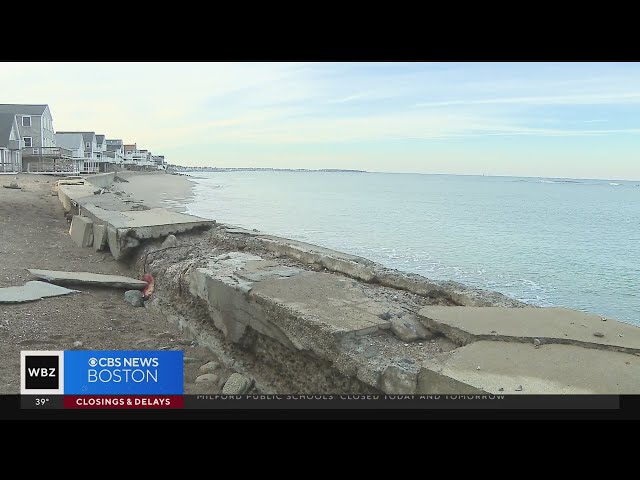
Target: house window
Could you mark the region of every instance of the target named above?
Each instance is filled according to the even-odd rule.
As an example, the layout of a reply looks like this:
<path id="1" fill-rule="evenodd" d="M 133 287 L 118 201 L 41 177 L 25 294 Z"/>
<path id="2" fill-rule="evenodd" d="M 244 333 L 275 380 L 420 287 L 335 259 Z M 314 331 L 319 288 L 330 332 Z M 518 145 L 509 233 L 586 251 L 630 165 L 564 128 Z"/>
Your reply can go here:
<path id="1" fill-rule="evenodd" d="M 31 116 L 23 116 L 22 119 L 22 126 L 25 127 L 31 127 Z"/>
<path id="2" fill-rule="evenodd" d="M 33 148 L 33 154 L 37 154 L 39 153 L 39 149 L 37 148 Z"/>
<path id="3" fill-rule="evenodd" d="M 24 146 L 27 147 L 32 147 L 32 137 L 23 137 L 24 141 Z"/>

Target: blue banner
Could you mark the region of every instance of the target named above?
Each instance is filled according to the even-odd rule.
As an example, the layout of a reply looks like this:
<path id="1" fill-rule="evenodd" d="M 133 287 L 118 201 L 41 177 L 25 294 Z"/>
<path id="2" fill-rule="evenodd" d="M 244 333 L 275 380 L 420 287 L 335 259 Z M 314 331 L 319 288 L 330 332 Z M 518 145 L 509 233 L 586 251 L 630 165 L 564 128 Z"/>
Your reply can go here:
<path id="1" fill-rule="evenodd" d="M 148 351 L 136 350 L 132 351 L 112 350 L 110 351 L 64 351 L 64 394 L 73 395 L 118 395 L 122 394 L 137 395 L 182 395 L 184 388 L 183 351 Z"/>

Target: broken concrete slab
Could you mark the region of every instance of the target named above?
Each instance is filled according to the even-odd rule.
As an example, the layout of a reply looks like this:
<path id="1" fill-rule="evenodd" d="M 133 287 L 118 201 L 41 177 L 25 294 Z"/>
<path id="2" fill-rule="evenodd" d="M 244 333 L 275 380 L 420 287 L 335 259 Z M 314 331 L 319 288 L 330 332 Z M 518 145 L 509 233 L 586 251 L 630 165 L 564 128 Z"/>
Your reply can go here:
<path id="1" fill-rule="evenodd" d="M 421 339 L 427 339 L 433 337 L 433 334 L 421 324 L 419 320 L 413 315 L 404 315 L 401 317 L 393 317 L 390 319 L 391 327 L 391 331 L 401 340 L 405 342 L 412 342 Z"/>
<path id="2" fill-rule="evenodd" d="M 107 230 L 105 225 L 99 225 L 94 223 L 93 233 L 94 237 L 93 244 L 95 251 L 102 251 L 106 248 L 107 244 Z"/>
<path id="3" fill-rule="evenodd" d="M 93 243 L 93 223 L 91 219 L 77 215 L 72 218 L 71 227 L 69 232 L 72 239 L 79 247 L 90 247 Z"/>
<path id="4" fill-rule="evenodd" d="M 64 285 L 85 285 L 142 290 L 148 284 L 144 281 L 117 275 L 112 275 L 96 274 L 88 272 L 70 272 L 34 269 L 27 269 L 31 274 L 39 278 L 55 284 Z"/>
<path id="5" fill-rule="evenodd" d="M 119 211 L 106 209 L 94 204 L 83 204 L 81 213 L 90 217 L 96 222 L 107 226 L 109 248 L 115 259 L 119 259 L 126 255 L 128 251 L 138 246 L 143 239 L 159 238 L 200 228 L 210 228 L 216 221 L 203 219 L 199 217 L 175 212 L 161 208 L 156 208 L 145 210 L 137 210 Z"/>
<path id="6" fill-rule="evenodd" d="M 418 393 L 456 394 L 469 393 L 513 393 L 520 392 L 524 394 L 640 394 L 640 357 L 632 354 L 557 344 L 536 348 L 532 345 L 510 342 L 478 341 L 444 354 L 440 362 L 434 361 L 429 365 L 423 366 L 418 379 Z M 522 384 L 522 391 L 516 388 Z"/>
<path id="7" fill-rule="evenodd" d="M 367 297 L 356 289 L 350 288 L 350 281 L 345 278 L 323 273 L 305 271 L 292 277 L 267 279 L 255 284 L 251 290 L 251 295 L 267 297 L 276 302 L 288 305 L 301 315 L 311 321 L 320 322 L 336 334 L 370 334 L 390 327 L 390 323 L 378 317 L 379 311 L 371 311 L 369 307 L 373 302 Z"/>
<path id="8" fill-rule="evenodd" d="M 39 300 L 43 298 L 50 297 L 60 296 L 79 292 L 76 290 L 72 290 L 47 283 L 39 281 L 29 281 L 24 286 L 0 288 L 0 303 L 21 303 Z"/>
<path id="9" fill-rule="evenodd" d="M 640 352 L 640 328 L 632 325 L 613 320 L 603 322 L 599 316 L 562 308 L 537 308 L 471 307 L 427 306 L 420 310 L 419 315 L 431 330 L 440 332 L 462 345 L 479 340 L 498 340 L 531 343 L 538 338 L 544 350 L 544 344 L 571 344 L 591 348 L 601 348 L 617 351 Z M 595 336 L 594 333 L 602 333 L 603 336 Z"/>

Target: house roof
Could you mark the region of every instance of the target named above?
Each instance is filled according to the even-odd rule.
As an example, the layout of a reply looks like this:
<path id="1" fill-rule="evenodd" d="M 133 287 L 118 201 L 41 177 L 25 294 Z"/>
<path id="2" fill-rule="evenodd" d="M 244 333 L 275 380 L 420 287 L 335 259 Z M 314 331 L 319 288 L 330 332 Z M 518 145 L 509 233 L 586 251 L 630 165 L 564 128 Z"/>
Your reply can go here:
<path id="1" fill-rule="evenodd" d="M 46 109 L 48 105 L 36 105 L 14 104 L 0 104 L 0 113 L 6 113 L 30 115 L 42 115 Z"/>
<path id="2" fill-rule="evenodd" d="M 95 140 L 94 139 L 96 136 L 95 132 L 77 131 L 66 131 L 62 132 L 57 132 L 55 133 L 68 134 L 82 134 L 84 139 L 85 144 L 86 143 L 91 143 Z"/>
<path id="3" fill-rule="evenodd" d="M 100 144 L 104 143 L 105 137 L 105 135 L 97 135 L 96 133 L 96 143 L 100 145 Z"/>
<path id="4" fill-rule="evenodd" d="M 110 144 L 123 145 L 123 140 L 119 139 L 106 139 L 107 144 Z"/>
<path id="5" fill-rule="evenodd" d="M 15 114 L 11 113 L 0 113 L 0 147 L 7 148 L 11 131 L 15 120 Z"/>

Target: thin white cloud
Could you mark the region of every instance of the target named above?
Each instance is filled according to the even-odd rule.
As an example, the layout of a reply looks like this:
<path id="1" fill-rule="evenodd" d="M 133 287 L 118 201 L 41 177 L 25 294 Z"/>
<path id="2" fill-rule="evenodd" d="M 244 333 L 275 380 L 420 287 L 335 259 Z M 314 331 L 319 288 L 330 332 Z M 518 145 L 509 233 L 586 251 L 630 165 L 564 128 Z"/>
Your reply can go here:
<path id="1" fill-rule="evenodd" d="M 633 93 L 615 94 L 592 94 L 570 95 L 509 97 L 501 98 L 453 100 L 414 103 L 414 107 L 418 108 L 433 107 L 440 107 L 466 105 L 498 105 L 502 104 L 521 105 L 565 105 L 580 104 L 584 105 L 599 104 L 617 104 L 640 103 L 640 93 L 631 92 Z"/>

